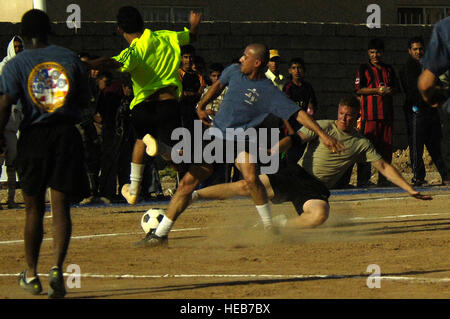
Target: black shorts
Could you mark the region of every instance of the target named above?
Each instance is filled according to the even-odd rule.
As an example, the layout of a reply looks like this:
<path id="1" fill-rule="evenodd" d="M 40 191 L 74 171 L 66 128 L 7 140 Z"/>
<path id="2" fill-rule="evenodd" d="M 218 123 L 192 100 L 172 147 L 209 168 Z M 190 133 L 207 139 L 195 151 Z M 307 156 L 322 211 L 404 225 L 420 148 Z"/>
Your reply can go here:
<path id="1" fill-rule="evenodd" d="M 303 211 L 303 206 L 306 201 L 313 199 L 325 200 L 327 203 L 330 193 L 326 186 L 320 181 L 308 173 L 299 165 L 290 165 L 276 173 L 267 175 L 274 192 L 274 197 L 272 200 L 273 204 L 282 203 L 288 201 L 292 202 L 299 216 Z"/>
<path id="2" fill-rule="evenodd" d="M 41 124 L 34 125 L 21 131 L 17 146 L 18 152 L 15 164 L 22 191 L 29 196 L 34 196 L 43 191 L 48 187 L 66 194 L 72 197 L 83 197 L 89 195 L 89 184 L 85 166 L 84 152 L 80 133 L 74 125 L 68 124 Z"/>
<path id="3" fill-rule="evenodd" d="M 145 101 L 138 104 L 131 110 L 131 121 L 139 139 L 141 139 L 147 134 L 149 134 L 168 145 L 173 146 L 173 141 L 171 141 L 171 134 L 174 129 L 181 127 L 180 107 L 178 100 L 170 99 L 172 100 L 154 101 Z"/>

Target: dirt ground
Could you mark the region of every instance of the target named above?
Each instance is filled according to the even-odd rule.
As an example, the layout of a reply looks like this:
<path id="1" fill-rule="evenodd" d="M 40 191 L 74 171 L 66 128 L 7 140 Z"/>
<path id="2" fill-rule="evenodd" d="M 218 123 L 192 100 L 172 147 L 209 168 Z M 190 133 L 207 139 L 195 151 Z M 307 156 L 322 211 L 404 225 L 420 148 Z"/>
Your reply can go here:
<path id="1" fill-rule="evenodd" d="M 283 232 L 277 236 L 269 235 L 254 225 L 259 219 L 251 201 L 243 198 L 224 201 L 201 201 L 190 207 L 178 220 L 170 235 L 168 248 L 151 249 L 134 247 L 133 243 L 145 236 L 140 226 L 140 218 L 147 209 L 156 207 L 165 208 L 168 202 L 148 202 L 132 206 L 121 204 L 99 205 L 77 205 L 72 208 L 73 234 L 65 266 L 76 264 L 82 276 L 74 278 L 72 268 L 65 269 L 66 282 L 72 284 L 66 298 L 89 299 L 283 299 L 291 300 L 310 299 L 396 299 L 401 298 L 450 299 L 450 186 L 439 186 L 440 179 L 430 162 L 426 162 L 430 186 L 418 189 L 433 196 L 433 201 L 420 201 L 409 197 L 397 188 L 334 190 L 330 199 L 331 209 L 330 218 L 319 228 Z M 25 268 L 23 240 L 24 212 L 20 189 L 15 196 L 22 209 L 0 210 L 0 299 L 47 299 L 48 270 L 52 265 L 51 221 L 50 211 L 45 219 L 45 238 L 42 246 L 39 270 L 44 290 L 40 296 L 31 296 L 17 286 L 17 274 Z M 410 168 L 405 164 L 406 150 L 394 157 L 394 165 L 401 170 L 407 181 L 411 178 Z M 296 213 L 290 203 L 272 206 L 273 215 L 283 214 L 294 217 Z M 165 192 L 173 186 L 173 181 L 163 179 Z M 0 192 L 1 203 L 6 201 L 6 190 Z M 380 271 L 382 277 L 376 277 L 376 270 Z"/>
<path id="2" fill-rule="evenodd" d="M 332 210 L 329 220 L 318 228 L 292 232 L 284 231 L 278 236 L 272 236 L 253 226 L 258 219 L 254 206 L 249 199 L 202 202 L 195 203 L 178 220 L 171 234 L 168 248 L 151 249 L 133 247 L 134 242 L 145 236 L 140 227 L 140 217 L 150 207 L 166 207 L 166 202 L 140 204 L 134 207 L 126 205 L 80 206 L 72 208 L 73 236 L 65 265 L 78 264 L 81 273 L 80 286 L 68 289 L 67 298 L 199 299 L 232 298 L 240 299 L 371 298 L 450 298 L 450 187 L 432 187 L 422 189 L 435 197 L 432 201 L 420 201 L 409 197 L 403 192 L 377 193 L 373 191 L 360 193 L 334 192 L 330 199 Z M 17 275 L 25 266 L 23 243 L 24 209 L 0 211 L 0 298 L 47 298 L 47 273 L 52 264 L 51 219 L 45 218 L 45 239 L 42 246 L 39 270 L 45 291 L 39 296 L 30 296 L 17 286 Z M 375 283 L 369 276 L 374 272 L 367 267 L 377 264 L 381 272 L 380 288 L 368 288 L 368 281 Z M 294 208 L 289 203 L 272 206 L 274 215 L 283 213 L 289 216 L 295 216 Z M 66 280 L 72 271 L 66 270 Z"/>

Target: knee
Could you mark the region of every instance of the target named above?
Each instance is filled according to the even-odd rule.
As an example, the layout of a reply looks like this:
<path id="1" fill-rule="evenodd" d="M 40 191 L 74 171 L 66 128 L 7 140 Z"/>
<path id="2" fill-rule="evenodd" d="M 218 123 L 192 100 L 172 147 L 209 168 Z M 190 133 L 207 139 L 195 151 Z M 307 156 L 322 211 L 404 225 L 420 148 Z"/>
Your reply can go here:
<path id="1" fill-rule="evenodd" d="M 195 180 L 190 178 L 184 178 L 182 179 L 181 179 L 177 188 L 177 192 L 180 194 L 185 194 L 183 195 L 190 194 L 195 190 L 199 183 Z"/>
<path id="2" fill-rule="evenodd" d="M 321 225 L 327 220 L 329 215 L 329 211 L 325 209 L 321 209 L 314 212 L 312 218 L 312 227 L 320 226 Z"/>
<path id="3" fill-rule="evenodd" d="M 324 202 L 320 203 L 315 203 L 314 205 L 310 205 L 305 212 L 306 213 L 308 214 L 309 218 L 310 226 L 312 227 L 316 227 L 321 225 L 328 219 L 329 213 L 329 207 L 328 203 Z"/>
<path id="4" fill-rule="evenodd" d="M 248 190 L 252 189 L 252 188 L 256 187 L 257 180 L 257 176 L 256 176 L 250 175 L 252 176 L 246 176 L 241 182 L 243 183 L 242 187 Z"/>
<path id="5" fill-rule="evenodd" d="M 239 192 L 241 195 L 250 193 L 250 188 L 248 183 L 244 180 L 239 180 L 241 181 L 236 182 Z"/>

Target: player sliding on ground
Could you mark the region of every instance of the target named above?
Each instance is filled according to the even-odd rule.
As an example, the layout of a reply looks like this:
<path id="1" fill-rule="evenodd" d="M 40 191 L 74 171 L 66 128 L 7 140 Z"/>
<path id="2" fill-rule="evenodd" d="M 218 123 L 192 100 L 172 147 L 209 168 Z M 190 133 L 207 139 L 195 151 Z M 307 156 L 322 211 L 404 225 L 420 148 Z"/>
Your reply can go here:
<path id="1" fill-rule="evenodd" d="M 269 52 L 266 46 L 259 44 L 250 44 L 245 50 L 240 60 L 241 64 L 234 64 L 226 68 L 218 80 L 199 103 L 197 109 L 199 117 L 207 126 L 212 124 L 205 109 L 206 105 L 214 99 L 228 86 L 228 91 L 225 96 L 220 109 L 214 118 L 213 125 L 217 130 L 211 133 L 212 137 L 220 141 L 219 145 L 226 146 L 221 153 L 224 157 L 220 159 L 215 158 L 213 163 L 224 163 L 232 156 L 232 162 L 237 158 L 236 165 L 243 176 L 246 186 L 266 229 L 272 229 L 272 222 L 269 204 L 265 188 L 258 178 L 255 156 L 251 151 L 256 141 L 248 138 L 244 131 L 258 126 L 268 114 L 273 114 L 281 118 L 286 119 L 299 110 L 298 106 L 283 93 L 277 89 L 265 75 L 265 71 L 269 58 Z M 186 163 L 190 168 L 180 182 L 176 191 L 170 202 L 165 216 L 154 233 L 150 233 L 137 245 L 150 246 L 148 247 L 166 245 L 168 241 L 168 235 L 174 223 L 179 216 L 188 206 L 191 201 L 191 195 L 198 185 L 212 174 L 214 164 L 209 164 L 203 159 L 203 163 Z M 316 132 L 326 146 L 337 152 L 341 151 L 343 146 L 333 138 L 326 134 L 306 112 L 300 110 L 297 119 L 300 123 Z M 235 147 L 228 157 L 226 153 L 230 144 L 234 146 L 245 144 L 245 150 L 237 152 Z M 230 137 L 226 132 L 230 127 L 241 133 Z M 191 149 L 183 149 L 183 151 L 192 152 L 198 145 L 191 144 Z"/>
<path id="2" fill-rule="evenodd" d="M 296 143 L 308 143 L 305 153 L 296 165 L 286 167 L 275 174 L 265 175 L 259 175 L 259 180 L 266 190 L 268 199 L 275 203 L 291 201 L 299 215 L 289 220 L 283 215 L 276 216 L 273 220 L 276 227 L 305 228 L 319 226 L 327 220 L 330 208 L 328 201 L 330 194 L 329 189 L 335 185 L 350 166 L 352 166 L 357 162 L 370 162 L 374 167 L 394 184 L 408 192 L 412 197 L 423 200 L 433 199 L 416 191 L 406 181 L 395 168 L 383 160 L 369 141 L 358 132 L 355 127 L 359 115 L 360 103 L 354 96 L 342 98 L 339 104 L 337 120 L 319 120 L 318 124 L 331 136 L 335 138 L 345 146 L 345 150 L 339 153 L 334 153 L 322 144 L 315 133 L 303 126 L 296 134 L 283 138 L 279 144 L 272 148 L 271 152 L 283 152 Z M 250 196 L 250 192 L 245 181 L 239 181 L 234 183 L 221 184 L 194 191 L 192 195 L 193 201 L 200 199 L 227 199 L 236 196 Z"/>

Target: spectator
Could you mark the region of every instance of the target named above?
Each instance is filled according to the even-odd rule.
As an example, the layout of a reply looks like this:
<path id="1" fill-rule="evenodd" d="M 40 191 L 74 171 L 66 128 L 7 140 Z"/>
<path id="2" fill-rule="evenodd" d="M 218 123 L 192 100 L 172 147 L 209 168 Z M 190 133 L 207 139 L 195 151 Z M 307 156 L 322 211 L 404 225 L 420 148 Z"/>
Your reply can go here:
<path id="1" fill-rule="evenodd" d="M 180 109 L 181 113 L 183 126 L 193 131 L 193 121 L 198 118 L 196 114 L 195 107 L 206 85 L 203 76 L 198 72 L 194 70 L 194 66 L 195 48 L 189 44 L 181 47 L 181 66 L 179 70 L 180 79 L 182 83 L 183 90 Z"/>
<path id="2" fill-rule="evenodd" d="M 268 69 L 265 74 L 267 78 L 268 78 L 272 81 L 275 86 L 282 90 L 284 85 L 286 81 L 285 77 L 280 73 L 280 66 L 281 58 L 279 54 L 278 50 L 273 49 L 269 51 L 270 53 L 270 58 L 268 64 Z"/>
<path id="3" fill-rule="evenodd" d="M 443 182 L 447 179 L 447 170 L 441 154 L 441 138 L 442 134 L 438 109 L 432 107 L 424 101 L 418 90 L 417 83 L 419 77 L 422 71 L 422 66 L 419 60 L 423 57 L 424 51 L 424 43 L 421 37 L 414 37 L 409 40 L 408 58 L 404 66 L 400 72 L 400 79 L 405 95 L 404 111 L 407 125 L 408 141 L 410 149 L 410 158 L 413 174 L 412 184 L 415 186 L 420 186 L 426 183 L 425 179 L 426 173 L 423 158 L 424 146 L 426 146 L 429 153 L 440 174 Z"/>
<path id="4" fill-rule="evenodd" d="M 4 132 L 5 148 L 3 149 L 4 153 L 4 157 L 0 158 L 0 175 L 1 175 L 3 163 L 6 167 L 8 195 L 7 206 L 10 209 L 17 208 L 20 206 L 15 202 L 16 184 L 16 171 L 14 165 L 14 161 L 17 154 L 17 133 L 19 129 L 19 126 L 23 118 L 22 107 L 20 101 L 12 106 L 11 113 Z M 16 34 L 11 40 L 7 48 L 7 55 L 0 64 L 0 76 L 2 73 L 3 69 L 7 62 L 24 50 L 24 40 Z M 1 205 L 0 209 L 2 209 Z"/>
<path id="5" fill-rule="evenodd" d="M 111 73 L 107 71 L 101 73 L 98 77 L 98 85 L 100 92 L 98 100 L 98 104 L 96 113 L 101 120 L 102 128 L 101 132 L 102 140 L 100 168 L 99 183 L 99 193 L 101 197 L 105 197 L 111 201 L 117 201 L 119 196 L 117 193 L 117 188 L 118 152 L 116 134 L 116 119 L 122 98 L 123 92 L 121 80 L 114 81 Z"/>
<path id="6" fill-rule="evenodd" d="M 215 170 L 209 178 L 200 184 L 199 188 L 207 187 L 208 186 L 226 182 L 231 179 L 231 170 L 234 165 L 230 163 L 221 163 L 216 165 Z M 202 99 L 211 88 L 213 84 L 218 81 L 224 69 L 223 65 L 219 63 L 213 63 L 210 67 L 209 79 L 211 84 L 205 88 L 201 97 Z M 228 90 L 226 86 L 219 96 L 206 105 L 205 109 L 209 114 L 209 118 L 212 120 L 219 110 L 225 95 Z M 235 173 L 237 170 L 235 168 Z"/>
<path id="7" fill-rule="evenodd" d="M 355 92 L 360 97 L 361 105 L 361 131 L 372 143 L 377 151 L 383 158 L 386 162 L 390 164 L 392 160 L 393 144 L 393 138 L 392 134 L 393 126 L 393 95 L 397 93 L 398 89 L 398 81 L 394 69 L 389 65 L 382 62 L 384 51 L 384 42 L 380 39 L 375 38 L 370 41 L 368 47 L 369 62 L 361 64 L 357 71 L 355 83 Z M 365 187 L 370 185 L 371 169 L 371 164 L 358 164 L 358 187 Z M 383 175 L 378 174 L 377 186 L 386 186 L 390 184 Z"/>
<path id="8" fill-rule="evenodd" d="M 296 102 L 299 107 L 313 117 L 317 109 L 317 101 L 314 89 L 309 82 L 304 81 L 305 73 L 305 64 L 303 59 L 299 57 L 291 59 L 289 66 L 290 81 L 284 85 L 283 90 L 288 96 L 291 99 Z M 305 148 L 305 144 L 295 144 L 286 152 L 287 164 L 295 164 L 300 158 Z M 289 118 L 289 120 L 284 122 L 285 126 L 285 134 L 290 135 L 296 133 L 302 126 L 296 119 L 298 112 L 297 112 Z"/>

